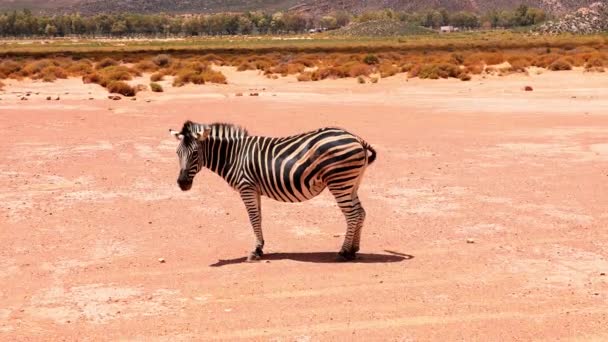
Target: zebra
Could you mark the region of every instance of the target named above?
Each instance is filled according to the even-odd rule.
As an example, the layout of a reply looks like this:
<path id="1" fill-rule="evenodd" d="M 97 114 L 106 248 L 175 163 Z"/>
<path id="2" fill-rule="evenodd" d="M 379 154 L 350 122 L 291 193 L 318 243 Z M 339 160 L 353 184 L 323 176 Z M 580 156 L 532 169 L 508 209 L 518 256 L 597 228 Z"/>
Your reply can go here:
<path id="1" fill-rule="evenodd" d="M 171 134 L 180 141 L 177 150 L 180 170 L 177 182 L 183 192 L 191 189 L 195 175 L 204 167 L 218 174 L 234 189 L 240 193 L 241 198 L 245 205 L 255 237 L 254 249 L 247 258 L 248 261 L 259 260 L 263 255 L 264 239 L 262 229 L 260 196 L 264 196 L 282 202 L 302 202 L 313 198 L 327 188 L 335 198 L 346 219 L 347 229 L 342 247 L 337 257 L 340 261 L 354 260 L 360 248 L 361 233 L 366 214 L 357 193 L 366 167 L 376 160 L 376 151 L 363 139 L 340 128 L 328 127 L 286 137 L 250 136 L 245 128 L 227 123 L 200 124 L 189 120 L 184 122 L 181 131 L 169 130 Z"/>

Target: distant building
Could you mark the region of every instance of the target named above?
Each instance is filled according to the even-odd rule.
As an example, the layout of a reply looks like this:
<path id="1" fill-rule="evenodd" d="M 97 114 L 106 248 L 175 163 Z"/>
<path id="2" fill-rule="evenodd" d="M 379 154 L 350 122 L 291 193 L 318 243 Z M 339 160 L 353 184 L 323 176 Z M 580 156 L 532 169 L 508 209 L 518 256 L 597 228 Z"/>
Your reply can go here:
<path id="1" fill-rule="evenodd" d="M 455 32 L 459 31 L 459 28 L 452 26 L 441 26 L 440 28 L 440 32 L 442 33 L 446 33 Z"/>

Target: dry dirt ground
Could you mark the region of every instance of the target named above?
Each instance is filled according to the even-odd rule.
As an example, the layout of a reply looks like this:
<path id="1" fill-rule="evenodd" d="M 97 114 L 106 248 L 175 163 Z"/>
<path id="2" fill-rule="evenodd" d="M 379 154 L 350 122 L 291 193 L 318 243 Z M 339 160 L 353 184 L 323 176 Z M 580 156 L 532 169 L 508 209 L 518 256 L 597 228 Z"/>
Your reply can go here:
<path id="1" fill-rule="evenodd" d="M 12 81 L 0 97 L 0 340 L 151 340 L 392 341 L 459 340 L 608 340 L 608 83 L 605 75 L 577 71 L 476 79 L 470 82 L 406 80 L 402 75 L 361 86 L 354 79 L 301 84 L 290 78 L 270 81 L 253 72 L 237 73 L 225 69 L 230 85 L 188 86 L 161 94 L 141 93 L 136 100 L 110 101 L 101 87 L 70 80 L 50 84 Z M 219 177 L 206 171 L 197 176 L 193 190 L 182 194 L 177 185 L 176 141 L 167 133 L 188 118 L 206 123 L 219 120 L 243 124 L 254 135 L 287 135 L 327 125 L 342 126 L 368 140 L 378 151 L 378 160 L 367 172 L 359 193 L 368 214 L 358 262 L 333 263 L 345 230 L 344 219 L 328 192 L 304 204 L 285 204 L 263 199 L 264 229 L 267 244 L 265 262 L 244 263 L 254 239 L 241 199 Z M 535 87 L 533 92 L 522 91 L 527 84 Z"/>

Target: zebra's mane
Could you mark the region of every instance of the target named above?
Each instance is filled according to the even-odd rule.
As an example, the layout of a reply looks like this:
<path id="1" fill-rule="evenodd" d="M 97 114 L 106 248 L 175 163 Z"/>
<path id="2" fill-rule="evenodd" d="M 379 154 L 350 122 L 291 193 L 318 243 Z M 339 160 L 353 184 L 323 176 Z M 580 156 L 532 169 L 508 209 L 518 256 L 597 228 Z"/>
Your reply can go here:
<path id="1" fill-rule="evenodd" d="M 240 126 L 228 123 L 217 122 L 210 125 L 211 129 L 210 137 L 244 137 L 249 135 L 248 131 L 244 128 Z"/>
<path id="2" fill-rule="evenodd" d="M 217 122 L 207 126 L 211 128 L 210 137 L 214 138 L 235 137 L 243 137 L 248 136 L 248 131 L 244 128 L 233 124 L 227 123 Z M 184 137 L 191 137 L 193 133 L 199 133 L 204 130 L 204 125 L 193 122 L 188 120 L 184 124 L 181 133 Z"/>

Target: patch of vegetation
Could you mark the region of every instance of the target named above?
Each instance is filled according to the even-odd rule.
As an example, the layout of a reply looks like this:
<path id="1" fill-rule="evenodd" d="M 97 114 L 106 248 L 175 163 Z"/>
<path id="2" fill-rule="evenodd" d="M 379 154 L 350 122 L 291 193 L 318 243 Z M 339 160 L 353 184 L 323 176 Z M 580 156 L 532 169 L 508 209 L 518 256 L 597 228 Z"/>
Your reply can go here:
<path id="1" fill-rule="evenodd" d="M 160 67 L 164 67 L 168 66 L 171 62 L 171 58 L 169 55 L 165 54 L 159 54 L 152 59 L 152 61 L 156 66 Z"/>
<path id="2" fill-rule="evenodd" d="M 380 62 L 378 57 L 376 55 L 372 54 L 368 54 L 363 58 L 363 62 L 369 65 L 374 65 L 379 63 Z"/>
<path id="3" fill-rule="evenodd" d="M 150 89 L 154 92 L 162 92 L 164 91 L 162 86 L 160 84 L 153 82 L 151 83 L 150 84 Z"/>
<path id="4" fill-rule="evenodd" d="M 111 93 L 117 93 L 127 97 L 131 97 L 136 95 L 136 89 L 125 82 L 121 81 L 111 81 L 107 86 L 108 91 Z"/>
<path id="5" fill-rule="evenodd" d="M 153 82 L 163 81 L 165 74 L 162 72 L 156 72 L 150 76 L 150 80 Z"/>
<path id="6" fill-rule="evenodd" d="M 560 58 L 555 61 L 548 66 L 549 70 L 556 71 L 571 70 L 572 66 L 570 62 L 563 58 Z"/>
<path id="7" fill-rule="evenodd" d="M 429 35 L 436 34 L 436 32 L 430 29 L 421 26 L 417 24 L 388 19 L 381 19 L 354 23 L 341 29 L 329 32 L 333 36 L 368 37 L 381 37 L 400 36 L 423 35 Z"/>

